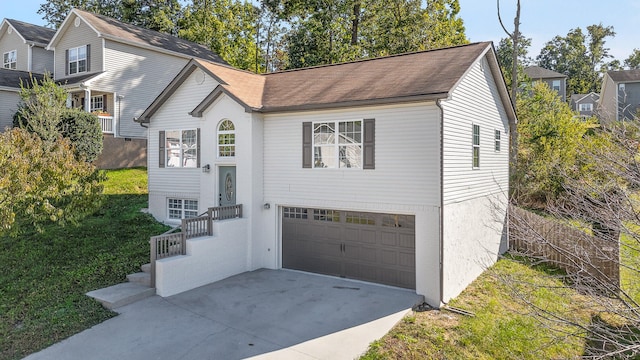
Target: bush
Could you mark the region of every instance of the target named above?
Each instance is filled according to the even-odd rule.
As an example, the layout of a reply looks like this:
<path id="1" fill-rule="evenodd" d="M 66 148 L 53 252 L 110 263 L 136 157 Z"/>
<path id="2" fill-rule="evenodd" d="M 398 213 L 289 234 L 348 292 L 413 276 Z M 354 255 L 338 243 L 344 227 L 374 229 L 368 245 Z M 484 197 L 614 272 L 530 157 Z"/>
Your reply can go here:
<path id="1" fill-rule="evenodd" d="M 88 113 L 78 109 L 68 109 L 63 112 L 61 120 L 59 124 L 59 129 L 62 136 L 69 139 L 74 146 L 74 153 L 78 161 L 82 159 L 87 162 L 93 162 L 101 153 L 103 149 L 103 137 L 101 128 L 98 117 L 94 114 Z"/>

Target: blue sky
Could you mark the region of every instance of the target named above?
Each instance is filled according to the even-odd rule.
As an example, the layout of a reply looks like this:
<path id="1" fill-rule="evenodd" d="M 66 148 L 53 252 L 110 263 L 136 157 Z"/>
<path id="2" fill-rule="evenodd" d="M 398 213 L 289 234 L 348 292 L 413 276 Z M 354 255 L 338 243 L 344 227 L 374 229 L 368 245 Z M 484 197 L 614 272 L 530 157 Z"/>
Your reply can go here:
<path id="1" fill-rule="evenodd" d="M 570 29 L 579 27 L 586 31 L 586 26 L 601 23 L 606 26 L 613 26 L 616 33 L 615 39 L 608 39 L 607 44 L 612 55 L 622 61 L 636 48 L 640 48 L 640 0 L 521 0 L 521 32 L 534 40 L 529 55 L 535 58 L 545 43 L 557 35 L 566 35 Z M 496 11 L 496 0 L 460 0 L 461 16 L 465 23 L 467 36 L 474 42 L 491 40 L 497 44 L 501 38 L 506 36 L 498 23 Z M 37 11 L 44 0 L 1 0 L 0 9 L 0 18 L 12 18 L 40 25 L 45 25 Z M 501 0 L 502 14 L 503 20 L 508 29 L 512 31 L 516 0 Z"/>

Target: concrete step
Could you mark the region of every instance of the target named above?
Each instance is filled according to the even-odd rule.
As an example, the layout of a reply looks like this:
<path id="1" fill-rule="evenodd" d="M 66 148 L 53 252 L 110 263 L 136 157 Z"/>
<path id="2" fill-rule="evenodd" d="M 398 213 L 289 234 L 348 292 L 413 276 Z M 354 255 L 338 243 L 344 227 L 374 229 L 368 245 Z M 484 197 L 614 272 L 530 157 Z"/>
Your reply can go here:
<path id="1" fill-rule="evenodd" d="M 151 277 L 149 273 L 143 272 L 140 272 L 136 273 L 127 275 L 127 281 L 133 283 L 135 283 L 149 287 L 151 282 Z"/>
<path id="2" fill-rule="evenodd" d="M 151 272 L 151 265 L 152 264 L 148 263 L 140 266 L 142 272 L 149 273 Z"/>
<path id="3" fill-rule="evenodd" d="M 155 289 L 136 283 L 129 282 L 119 284 L 105 288 L 92 291 L 87 293 L 86 295 L 97 300 L 104 306 L 109 309 L 114 309 L 143 299 L 155 295 Z"/>

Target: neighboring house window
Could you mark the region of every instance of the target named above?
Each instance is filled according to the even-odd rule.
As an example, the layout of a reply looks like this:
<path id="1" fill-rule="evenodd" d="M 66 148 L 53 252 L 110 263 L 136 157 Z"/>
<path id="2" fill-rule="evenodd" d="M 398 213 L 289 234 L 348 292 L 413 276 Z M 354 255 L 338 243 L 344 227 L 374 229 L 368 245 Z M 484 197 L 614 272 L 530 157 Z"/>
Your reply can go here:
<path id="1" fill-rule="evenodd" d="M 218 128 L 218 157 L 235 157 L 235 127 L 233 123 L 229 120 L 223 120 L 220 124 Z"/>
<path id="2" fill-rule="evenodd" d="M 168 198 L 168 215 L 169 219 L 175 219 L 192 218 L 198 216 L 198 202 L 199 201 L 195 200 Z"/>
<path id="3" fill-rule="evenodd" d="M 582 112 L 591 112 L 593 109 L 593 104 L 591 103 L 582 103 L 584 104 L 579 104 L 579 111 Z"/>
<path id="4" fill-rule="evenodd" d="M 495 148 L 494 146 L 495 151 L 499 152 L 501 148 L 501 134 L 500 130 L 495 130 Z"/>
<path id="5" fill-rule="evenodd" d="M 3 55 L 3 68 L 10 69 L 17 69 L 17 51 L 15 50 L 11 50 L 13 51 L 5 52 Z"/>
<path id="6" fill-rule="evenodd" d="M 67 74 L 75 74 L 84 72 L 88 71 L 88 45 L 78 47 L 74 48 L 67 49 Z"/>
<path id="7" fill-rule="evenodd" d="M 186 130 L 178 130 L 160 131 L 160 167 L 183 168 L 194 168 L 199 167 L 199 129 L 190 129 Z"/>
<path id="8" fill-rule="evenodd" d="M 473 124 L 472 154 L 472 158 L 473 168 L 479 168 L 480 166 L 480 127 L 481 126 Z"/>
<path id="9" fill-rule="evenodd" d="M 561 87 L 561 80 L 553 80 L 552 83 L 552 89 L 560 93 Z"/>
<path id="10" fill-rule="evenodd" d="M 97 96 L 92 96 L 91 99 L 91 112 L 98 111 L 103 111 L 104 109 L 104 97 L 101 95 Z"/>

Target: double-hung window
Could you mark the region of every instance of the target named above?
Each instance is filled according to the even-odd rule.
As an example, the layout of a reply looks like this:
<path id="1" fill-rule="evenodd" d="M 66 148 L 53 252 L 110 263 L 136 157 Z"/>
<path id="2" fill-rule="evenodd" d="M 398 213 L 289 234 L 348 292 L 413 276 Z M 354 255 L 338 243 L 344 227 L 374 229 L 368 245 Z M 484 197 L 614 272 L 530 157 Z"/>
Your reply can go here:
<path id="1" fill-rule="evenodd" d="M 552 89 L 559 93 L 560 93 L 561 89 L 561 80 L 552 80 Z"/>
<path id="2" fill-rule="evenodd" d="M 68 74 L 75 74 L 85 72 L 88 70 L 87 65 L 87 45 L 74 48 L 68 49 Z"/>
<path id="3" fill-rule="evenodd" d="M 352 120 L 350 121 L 341 121 L 321 122 L 313 123 L 313 168 L 351 168 L 362 169 L 363 148 L 362 143 L 362 120 Z"/>
<path id="4" fill-rule="evenodd" d="M 188 130 L 170 130 L 165 132 L 166 142 L 165 148 L 166 156 L 166 167 L 174 167 L 193 168 L 197 167 L 198 144 L 197 137 L 197 129 L 190 129 Z"/>
<path id="5" fill-rule="evenodd" d="M 499 130 L 495 130 L 494 141 L 494 149 L 497 153 L 498 152 L 501 150 L 501 131 Z"/>
<path id="6" fill-rule="evenodd" d="M 97 96 L 92 96 L 91 99 L 91 112 L 98 111 L 103 111 L 104 109 L 104 97 L 101 95 Z"/>
<path id="7" fill-rule="evenodd" d="M 235 157 L 235 127 L 232 121 L 228 120 L 223 120 L 220 124 L 218 128 L 218 157 Z"/>
<path id="8" fill-rule="evenodd" d="M 198 200 L 181 199 L 169 198 L 168 201 L 168 219 L 175 219 L 192 218 L 198 216 Z"/>
<path id="9" fill-rule="evenodd" d="M 579 104 L 579 111 L 582 112 L 588 112 L 593 111 L 593 104 L 591 103 L 581 103 L 583 104 Z"/>
<path id="10" fill-rule="evenodd" d="M 472 146 L 472 160 L 473 168 L 479 168 L 480 166 L 480 127 L 481 126 L 473 124 Z"/>
<path id="11" fill-rule="evenodd" d="M 15 50 L 11 50 L 13 51 L 5 52 L 3 55 L 3 68 L 10 69 L 17 69 L 17 51 Z"/>

